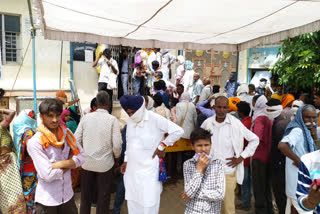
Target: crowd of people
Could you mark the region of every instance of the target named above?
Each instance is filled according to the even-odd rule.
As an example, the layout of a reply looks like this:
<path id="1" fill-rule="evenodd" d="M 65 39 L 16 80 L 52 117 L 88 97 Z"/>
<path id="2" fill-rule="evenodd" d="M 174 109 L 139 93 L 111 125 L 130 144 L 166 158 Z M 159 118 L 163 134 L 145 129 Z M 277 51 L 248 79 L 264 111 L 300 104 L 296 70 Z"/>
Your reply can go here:
<path id="1" fill-rule="evenodd" d="M 176 60 L 166 51 L 160 53 L 157 48 L 149 54 L 145 51 L 137 51 L 135 63 L 135 82 L 134 95 L 125 94 L 120 99 L 121 106 L 128 116 L 127 122 L 124 128 L 120 128 L 118 119 L 112 115 L 112 93 L 115 86 L 114 79 L 119 73 L 117 62 L 112 59 L 110 50 L 106 49 L 96 60 L 92 66 L 101 65 L 101 72 L 98 85 L 98 93 L 91 103 L 84 116 L 80 117 L 76 104 L 78 100 L 68 102 L 66 94 L 62 91 L 57 92 L 56 99 L 45 99 L 39 106 L 39 116 L 32 110 L 22 110 L 14 120 L 16 111 L 1 109 L 0 136 L 0 212 L 5 213 L 51 214 L 66 213 L 78 213 L 74 198 L 74 189 L 78 187 L 81 192 L 80 214 L 89 214 L 92 204 L 96 204 L 96 214 L 109 213 L 111 186 L 113 179 L 113 169 L 120 167 L 121 174 L 118 181 L 116 197 L 112 212 L 118 214 L 125 199 L 130 214 L 143 214 L 159 213 L 162 183 L 173 176 L 175 172 L 182 172 L 184 179 L 184 190 L 180 196 L 186 204 L 185 213 L 216 213 L 234 214 L 236 209 L 251 210 L 253 192 L 255 214 L 274 214 L 273 196 L 279 214 L 320 212 L 320 177 L 318 125 L 318 108 L 320 108 L 320 94 L 314 94 L 314 105 L 308 104 L 313 98 L 305 94 L 295 95 L 272 79 L 269 87 L 266 79 L 262 78 L 257 88 L 253 85 L 242 84 L 236 80 L 236 73 L 232 73 L 222 89 L 219 85 L 213 85 L 210 78 L 201 79 L 199 74 L 194 71 L 192 62 L 184 60 L 183 56 L 177 56 L 178 65 L 174 83 L 169 82 L 170 65 Z M 127 63 L 124 57 L 120 71 L 123 82 L 127 80 L 126 73 Z M 7 129 L 13 120 L 13 138 Z M 242 199 L 240 204 L 235 203 L 236 196 Z"/>

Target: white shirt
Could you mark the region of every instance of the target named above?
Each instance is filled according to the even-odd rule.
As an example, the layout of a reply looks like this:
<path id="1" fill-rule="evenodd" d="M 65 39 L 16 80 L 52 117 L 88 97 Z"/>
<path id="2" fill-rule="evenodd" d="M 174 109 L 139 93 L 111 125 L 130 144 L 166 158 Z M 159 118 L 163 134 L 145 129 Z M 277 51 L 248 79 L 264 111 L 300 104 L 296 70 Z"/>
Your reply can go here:
<path id="1" fill-rule="evenodd" d="M 98 61 L 98 65 L 101 66 L 101 70 L 99 78 L 99 83 L 101 82 L 103 83 L 112 84 L 113 87 L 114 82 L 116 85 L 117 74 L 118 76 L 119 71 L 117 63 L 112 57 L 110 60 L 111 64 L 113 65 L 118 72 L 115 75 L 114 72 L 112 70 L 111 66 L 108 66 L 107 61 L 109 60 L 105 58 L 100 58 Z"/>
<path id="2" fill-rule="evenodd" d="M 202 95 L 200 95 L 198 103 L 202 103 L 203 101 L 207 100 L 212 96 L 213 96 L 212 88 L 211 85 L 207 85 L 202 89 L 201 94 Z"/>
<path id="3" fill-rule="evenodd" d="M 211 141 L 212 139 L 212 144 L 210 153 L 214 158 L 215 159 L 221 159 L 223 164 L 224 164 L 224 168 L 225 174 L 230 174 L 234 172 L 235 168 L 230 167 L 225 164 L 230 161 L 225 160 L 228 158 L 231 158 L 235 156 L 235 154 L 233 146 L 231 140 L 227 140 L 231 138 L 231 132 L 229 131 L 231 128 L 231 123 L 230 121 L 227 117 L 224 122 L 220 123 L 219 123 L 215 120 L 213 120 L 213 124 L 215 128 L 211 130 L 213 137 L 212 135 Z"/>
<path id="4" fill-rule="evenodd" d="M 194 96 L 193 95 L 193 81 L 194 83 L 193 77 L 195 72 L 193 71 L 195 70 L 187 70 L 184 75 L 182 79 L 182 83 L 184 86 L 184 90 L 185 92 L 189 92 L 190 97 Z"/>
<path id="5" fill-rule="evenodd" d="M 119 124 L 117 119 L 113 116 L 109 114 L 107 110 L 97 109 L 96 111 L 85 115 L 80 122 L 75 134 L 76 139 L 83 147 L 85 154 L 85 162 L 82 166 L 82 168 L 89 171 L 100 172 L 105 172 L 109 170 L 113 167 L 114 163 L 114 157 L 119 158 L 121 154 L 122 141 L 121 136 Z"/>
<path id="6" fill-rule="evenodd" d="M 171 116 L 171 113 L 169 109 L 167 108 L 166 107 L 163 102 L 162 105 L 155 108 L 154 109 L 153 111 L 158 114 L 164 117 L 169 120 L 170 120 Z"/>
<path id="7" fill-rule="evenodd" d="M 163 73 L 163 78 L 164 80 L 168 80 L 169 78 L 169 70 L 168 66 L 169 64 L 173 64 L 175 61 L 175 57 L 170 54 L 171 53 L 167 53 L 162 56 L 162 61 L 161 70 Z"/>
<path id="8" fill-rule="evenodd" d="M 180 127 L 181 122 L 184 118 L 185 117 L 185 119 L 182 125 L 183 131 L 184 129 L 184 134 L 181 138 L 190 139 L 190 135 L 193 130 L 195 129 L 197 121 L 197 115 L 196 108 L 194 104 L 190 102 L 189 104 L 189 108 L 187 105 L 187 102 L 179 102 L 176 106 L 176 113 L 177 123 Z M 187 108 L 188 110 L 187 114 L 186 114 Z"/>
<path id="9" fill-rule="evenodd" d="M 129 116 L 127 123 L 127 131 L 126 136 L 127 142 L 125 156 L 125 160 L 127 163 L 126 171 L 124 175 L 124 183 L 126 191 L 125 199 L 133 201 L 144 207 L 153 207 L 160 199 L 160 195 L 162 191 L 162 183 L 158 180 L 159 174 L 159 159 L 157 156 L 152 160 L 152 155 L 162 141 L 168 146 L 174 144 L 183 134 L 183 130 L 179 126 L 159 115 L 150 111 L 145 112 L 142 126 L 134 124 Z M 165 140 L 164 136 L 167 132 L 169 134 Z M 138 213 L 144 213 L 142 212 L 137 212 Z"/>
<path id="10" fill-rule="evenodd" d="M 210 131 L 213 134 L 211 139 L 212 141 L 211 154 L 215 158 L 223 159 L 224 165 L 227 161 L 224 159 L 235 157 L 237 158 L 241 156 L 244 159 L 250 157 L 254 154 L 257 147 L 259 143 L 259 139 L 254 133 L 249 130 L 242 124 L 240 120 L 229 114 L 227 114 L 224 122 L 219 124 L 216 120 L 216 115 L 213 116 L 204 121 L 200 127 Z M 235 168 L 237 170 L 236 174 L 238 183 L 242 185 L 244 175 L 244 171 L 243 162 Z M 226 174 L 232 173 L 235 170 L 225 165 L 224 168 Z M 243 151 L 244 143 L 245 138 L 248 142 L 247 146 Z"/>
<path id="11" fill-rule="evenodd" d="M 180 65 L 179 65 L 176 70 L 175 79 L 175 81 L 180 80 L 183 78 L 185 70 L 184 68 L 184 64 Z"/>

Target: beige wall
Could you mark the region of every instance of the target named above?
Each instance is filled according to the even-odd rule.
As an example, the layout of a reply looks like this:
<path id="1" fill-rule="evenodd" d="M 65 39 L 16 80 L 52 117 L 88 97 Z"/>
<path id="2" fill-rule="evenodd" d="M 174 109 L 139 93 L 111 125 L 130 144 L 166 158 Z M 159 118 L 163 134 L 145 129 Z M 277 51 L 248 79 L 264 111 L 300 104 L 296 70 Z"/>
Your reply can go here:
<path id="1" fill-rule="evenodd" d="M 247 53 L 248 53 L 247 50 L 244 50 L 239 52 L 239 59 L 238 76 L 238 81 L 240 81 L 242 83 L 247 83 Z"/>
<path id="2" fill-rule="evenodd" d="M 92 68 L 92 63 L 82 62 L 78 61 L 74 61 L 74 79 L 75 85 L 77 89 L 78 94 L 81 100 L 80 101 L 82 109 L 83 110 L 86 108 L 90 106 L 90 104 L 91 100 L 95 97 L 98 91 L 98 74 L 96 70 L 97 69 Z"/>
<path id="3" fill-rule="evenodd" d="M 38 30 L 35 41 L 37 82 L 37 89 L 42 90 L 55 90 L 59 89 L 60 55 L 61 57 L 61 41 L 44 40 L 44 38 Z M 0 14 L 16 15 L 20 15 L 20 37 L 19 46 L 22 50 L 19 52 L 20 62 L 22 61 L 22 57 L 26 51 L 26 49 L 30 39 L 29 24 L 29 15 L 27 1 L 15 0 L 0 0 Z M 33 70 L 32 63 L 32 42 L 31 42 L 26 54 L 25 59 L 15 85 L 14 90 L 29 90 L 33 89 L 33 78 L 32 74 Z M 10 91 L 21 63 L 8 63 L 2 66 L 2 76 L 0 80 L 0 87 Z M 62 64 L 62 89 L 70 89 L 68 80 L 70 77 L 70 71 L 68 61 L 70 57 L 69 42 L 64 42 Z"/>

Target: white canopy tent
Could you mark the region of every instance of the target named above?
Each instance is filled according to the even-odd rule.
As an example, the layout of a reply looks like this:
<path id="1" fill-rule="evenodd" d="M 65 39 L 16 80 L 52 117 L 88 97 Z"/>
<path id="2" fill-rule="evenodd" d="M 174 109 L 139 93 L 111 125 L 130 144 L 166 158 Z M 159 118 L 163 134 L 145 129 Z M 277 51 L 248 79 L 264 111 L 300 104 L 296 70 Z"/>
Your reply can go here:
<path id="1" fill-rule="evenodd" d="M 211 49 L 229 51 L 243 50 L 261 44 L 267 44 L 279 42 L 288 37 L 293 37 L 305 33 L 320 30 L 320 0 L 212 0 L 92 0 L 79 0 L 75 1 L 67 0 L 34 0 L 40 12 L 42 28 L 46 39 L 56 40 L 97 42 L 114 45 L 123 45 L 149 48 L 154 47 L 176 49 Z"/>

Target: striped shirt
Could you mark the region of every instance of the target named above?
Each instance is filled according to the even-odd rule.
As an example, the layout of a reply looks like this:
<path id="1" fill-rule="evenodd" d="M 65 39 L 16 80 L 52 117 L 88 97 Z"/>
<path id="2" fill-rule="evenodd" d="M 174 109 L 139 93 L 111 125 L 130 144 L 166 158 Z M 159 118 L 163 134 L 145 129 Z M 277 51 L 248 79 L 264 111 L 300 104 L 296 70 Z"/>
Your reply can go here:
<path id="1" fill-rule="evenodd" d="M 296 194 L 298 201 L 299 206 L 304 210 L 307 211 L 311 211 L 303 206 L 302 201 L 302 200 L 308 196 L 308 194 L 310 186 L 315 179 L 319 179 L 320 177 L 320 150 L 317 150 L 317 151 L 303 155 L 299 164 L 298 179 Z M 320 204 L 315 209 L 316 213 L 320 214 Z"/>

